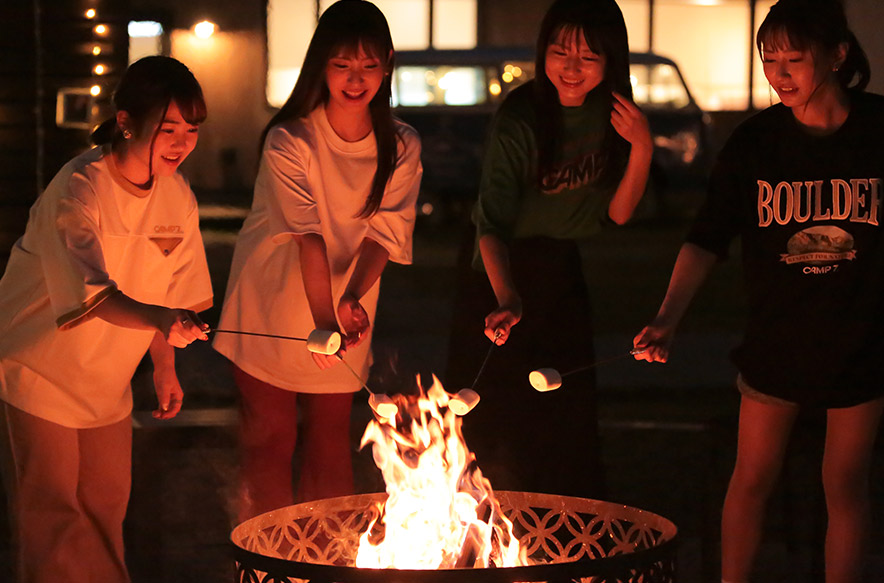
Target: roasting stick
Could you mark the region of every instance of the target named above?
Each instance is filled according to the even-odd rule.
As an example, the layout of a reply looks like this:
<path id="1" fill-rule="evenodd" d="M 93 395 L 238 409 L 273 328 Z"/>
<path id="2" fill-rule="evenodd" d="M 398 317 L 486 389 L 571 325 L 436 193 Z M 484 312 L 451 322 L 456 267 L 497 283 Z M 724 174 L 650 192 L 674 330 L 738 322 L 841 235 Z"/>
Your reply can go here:
<path id="1" fill-rule="evenodd" d="M 498 329 L 495 333 L 492 343 L 488 350 L 476 376 L 470 388 L 461 389 L 449 402 L 449 407 L 455 414 L 460 416 L 464 415 L 473 409 L 480 400 L 479 396 L 474 389 L 481 375 L 485 368 L 494 349 L 497 345 L 496 342 L 502 334 Z"/>
<path id="2" fill-rule="evenodd" d="M 307 338 L 246 331 L 231 330 L 225 329 L 213 329 L 208 332 L 254 336 L 271 338 L 306 342 L 308 350 L 312 352 L 329 355 L 334 354 L 340 349 L 341 341 L 341 335 L 337 332 L 317 329 L 312 331 Z"/>
<path id="3" fill-rule="evenodd" d="M 339 353 L 334 354 L 361 384 L 361 385 L 369 394 L 369 404 L 373 411 L 379 416 L 387 420 L 392 420 L 398 413 L 398 407 L 388 395 L 381 393 L 376 393 L 371 390 L 362 378 L 343 358 Z"/>
<path id="4" fill-rule="evenodd" d="M 568 376 L 594 368 L 600 365 L 605 364 L 631 356 L 645 352 L 646 349 L 633 349 L 628 352 L 594 362 L 560 374 L 556 369 L 550 368 L 543 368 L 532 371 L 529 375 L 529 382 L 538 392 L 545 392 L 557 389 L 562 385 L 562 378 Z"/>
<path id="5" fill-rule="evenodd" d="M 336 331 L 313 330 L 307 338 L 254 332 L 220 329 L 215 329 L 210 332 L 245 335 L 306 342 L 308 350 L 315 353 L 327 355 L 335 355 L 357 379 L 361 385 L 369 394 L 369 405 L 378 415 L 386 419 L 390 419 L 398 413 L 398 408 L 392 400 L 386 395 L 373 392 L 356 372 L 343 358 L 339 353 L 342 340 L 340 333 Z"/>

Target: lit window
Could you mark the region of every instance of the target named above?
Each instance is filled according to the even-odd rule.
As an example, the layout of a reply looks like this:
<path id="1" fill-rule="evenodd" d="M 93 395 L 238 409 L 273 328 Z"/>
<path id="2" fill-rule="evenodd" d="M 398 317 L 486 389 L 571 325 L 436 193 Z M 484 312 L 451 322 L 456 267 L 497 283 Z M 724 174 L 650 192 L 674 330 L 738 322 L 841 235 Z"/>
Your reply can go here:
<path id="1" fill-rule="evenodd" d="M 384 13 L 390 28 L 394 46 L 397 50 L 420 50 L 430 48 L 430 7 L 433 6 L 433 43 L 435 48 L 472 48 L 476 46 L 477 32 L 477 0 L 378 0 L 374 0 L 375 5 Z M 268 68 L 266 94 L 269 105 L 278 107 L 282 105 L 296 82 L 311 37 L 317 23 L 316 0 L 267 0 Z M 335 0 L 319 0 L 320 13 L 333 4 Z"/>
<path id="2" fill-rule="evenodd" d="M 159 22 L 151 21 L 130 21 L 127 28 L 129 39 L 129 63 L 132 63 L 143 57 L 162 54 L 162 41 L 164 30 L 162 26 Z"/>

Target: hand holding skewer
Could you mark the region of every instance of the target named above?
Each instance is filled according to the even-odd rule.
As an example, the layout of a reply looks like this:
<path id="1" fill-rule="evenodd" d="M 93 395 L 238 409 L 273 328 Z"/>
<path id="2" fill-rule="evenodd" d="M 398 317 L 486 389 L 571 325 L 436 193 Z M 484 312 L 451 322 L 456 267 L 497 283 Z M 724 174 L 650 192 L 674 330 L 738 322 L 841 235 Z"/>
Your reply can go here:
<path id="1" fill-rule="evenodd" d="M 546 392 L 555 390 L 561 387 L 563 377 L 588 370 L 600 365 L 631 356 L 635 356 L 644 352 L 644 349 L 634 348 L 628 352 L 612 357 L 594 362 L 577 368 L 564 373 L 559 373 L 555 368 L 543 368 L 537 369 L 529 373 L 529 381 L 533 388 L 540 392 Z"/>

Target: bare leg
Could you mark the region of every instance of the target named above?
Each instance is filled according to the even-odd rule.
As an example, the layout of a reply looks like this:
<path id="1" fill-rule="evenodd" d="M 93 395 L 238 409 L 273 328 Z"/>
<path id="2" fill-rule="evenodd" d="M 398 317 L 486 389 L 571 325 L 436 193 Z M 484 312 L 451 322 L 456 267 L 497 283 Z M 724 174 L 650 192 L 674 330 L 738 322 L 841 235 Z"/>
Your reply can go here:
<path id="1" fill-rule="evenodd" d="M 297 422 L 296 393 L 277 388 L 252 377 L 234 366 L 234 377 L 241 394 L 241 416 L 240 437 L 241 453 L 239 503 L 239 520 L 243 521 L 262 513 L 294 503 L 293 490 L 292 462 L 297 435 Z"/>
<path id="2" fill-rule="evenodd" d="M 354 489 L 351 451 L 350 446 L 350 422 L 353 393 L 335 393 L 333 394 L 300 394 L 299 399 L 303 415 L 302 438 L 303 456 L 298 491 L 298 501 L 305 501 L 352 494 Z"/>
<path id="3" fill-rule="evenodd" d="M 747 583 L 762 535 L 765 507 L 780 472 L 788 438 L 798 412 L 798 407 L 764 404 L 744 396 L 741 401 L 736 464 L 728 488 L 723 510 L 722 523 L 722 579 L 732 583 Z"/>
<path id="4" fill-rule="evenodd" d="M 823 479 L 828 517 L 825 554 L 827 583 L 856 583 L 862 580 L 864 562 L 870 528 L 870 512 L 869 473 L 875 438 L 884 406 L 884 398 L 848 408 L 828 410 L 827 431 L 823 467 Z"/>

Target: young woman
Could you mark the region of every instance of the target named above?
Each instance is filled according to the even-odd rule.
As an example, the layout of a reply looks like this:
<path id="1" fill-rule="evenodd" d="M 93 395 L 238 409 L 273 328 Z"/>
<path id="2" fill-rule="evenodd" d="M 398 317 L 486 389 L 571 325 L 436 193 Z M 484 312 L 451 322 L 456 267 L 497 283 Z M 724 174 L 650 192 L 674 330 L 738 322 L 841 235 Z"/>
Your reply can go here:
<path id="1" fill-rule="evenodd" d="M 644 191 L 653 149 L 646 118 L 630 100 L 627 33 L 622 15 L 615 1 L 558 0 L 550 7 L 542 23 L 537 45 L 536 79 L 510 92 L 493 121 L 473 220 L 476 225 L 474 266 L 486 273 L 463 268 L 446 380 L 452 390 L 471 385 L 490 346 L 480 332 L 497 345 L 476 388 L 482 399 L 463 424 L 468 446 L 476 452 L 478 463 L 495 487 L 584 496 L 600 495 L 602 480 L 597 448 L 594 378 L 590 372 L 570 379 L 568 390 L 539 394 L 528 384 L 528 372 L 539 367 L 574 368 L 594 360 L 589 298 L 577 242 L 597 232 L 606 223 L 622 224 L 629 220 Z"/>
<path id="2" fill-rule="evenodd" d="M 262 158 L 252 208 L 237 241 L 220 327 L 306 337 L 314 328 L 345 333 L 344 359 L 364 380 L 369 374 L 371 337 L 381 274 L 387 262 L 410 263 L 416 200 L 421 173 L 419 138 L 413 129 L 393 119 L 390 108 L 393 47 L 386 19 L 372 3 L 362 0 L 340 0 L 322 13 L 292 95 L 264 129 Z M 308 500 L 353 493 L 349 431 L 352 396 L 362 385 L 337 357 L 310 353 L 303 343 L 221 334 L 214 341 L 215 348 L 231 360 L 241 396 L 242 465 L 240 511 L 241 519 L 293 503 L 292 462 L 297 437 L 302 451 L 297 499 Z M 299 413 L 303 424 L 300 437 L 297 428 Z"/>
<path id="3" fill-rule="evenodd" d="M 741 399 L 737 460 L 724 505 L 722 524 L 722 578 L 729 583 L 747 582 L 762 535 L 765 506 L 780 470 L 788 437 L 800 407 L 824 408 L 827 412 L 827 432 L 823 465 L 823 481 L 829 518 L 825 554 L 827 583 L 860 582 L 869 525 L 869 465 L 884 402 L 884 343 L 879 332 L 884 319 L 884 235 L 880 226 L 884 183 L 884 148 L 879 144 L 884 125 L 884 98 L 862 92 L 869 80 L 869 63 L 848 25 L 841 5 L 835 0 L 781 0 L 771 8 L 758 32 L 757 43 L 766 77 L 781 101 L 742 124 L 729 139 L 713 171 L 708 198 L 678 257 L 665 299 L 654 321 L 636 336 L 634 346 L 648 350 L 635 358 L 665 363 L 673 334 L 690 301 L 716 261 L 725 257 L 732 238 L 740 237 L 750 310 L 745 338 L 733 353 Z"/>
<path id="4" fill-rule="evenodd" d="M 153 416 L 164 419 L 176 416 L 184 398 L 175 373 L 173 347 L 183 347 L 197 339 L 208 339 L 196 312 L 212 305 L 212 291 L 200 233 L 196 200 L 177 168 L 196 145 L 198 128 L 207 113 L 199 83 L 182 63 L 167 57 L 148 57 L 129 66 L 113 97 L 116 114 L 92 136 L 101 146 L 85 152 L 65 165 L 33 205 L 24 236 L 15 244 L 0 286 L 0 388 L 4 475 L 10 504 L 18 579 L 30 582 L 85 581 L 128 582 L 121 532 L 130 490 L 132 406 L 130 380 L 145 352 L 150 351 L 159 406 Z"/>

